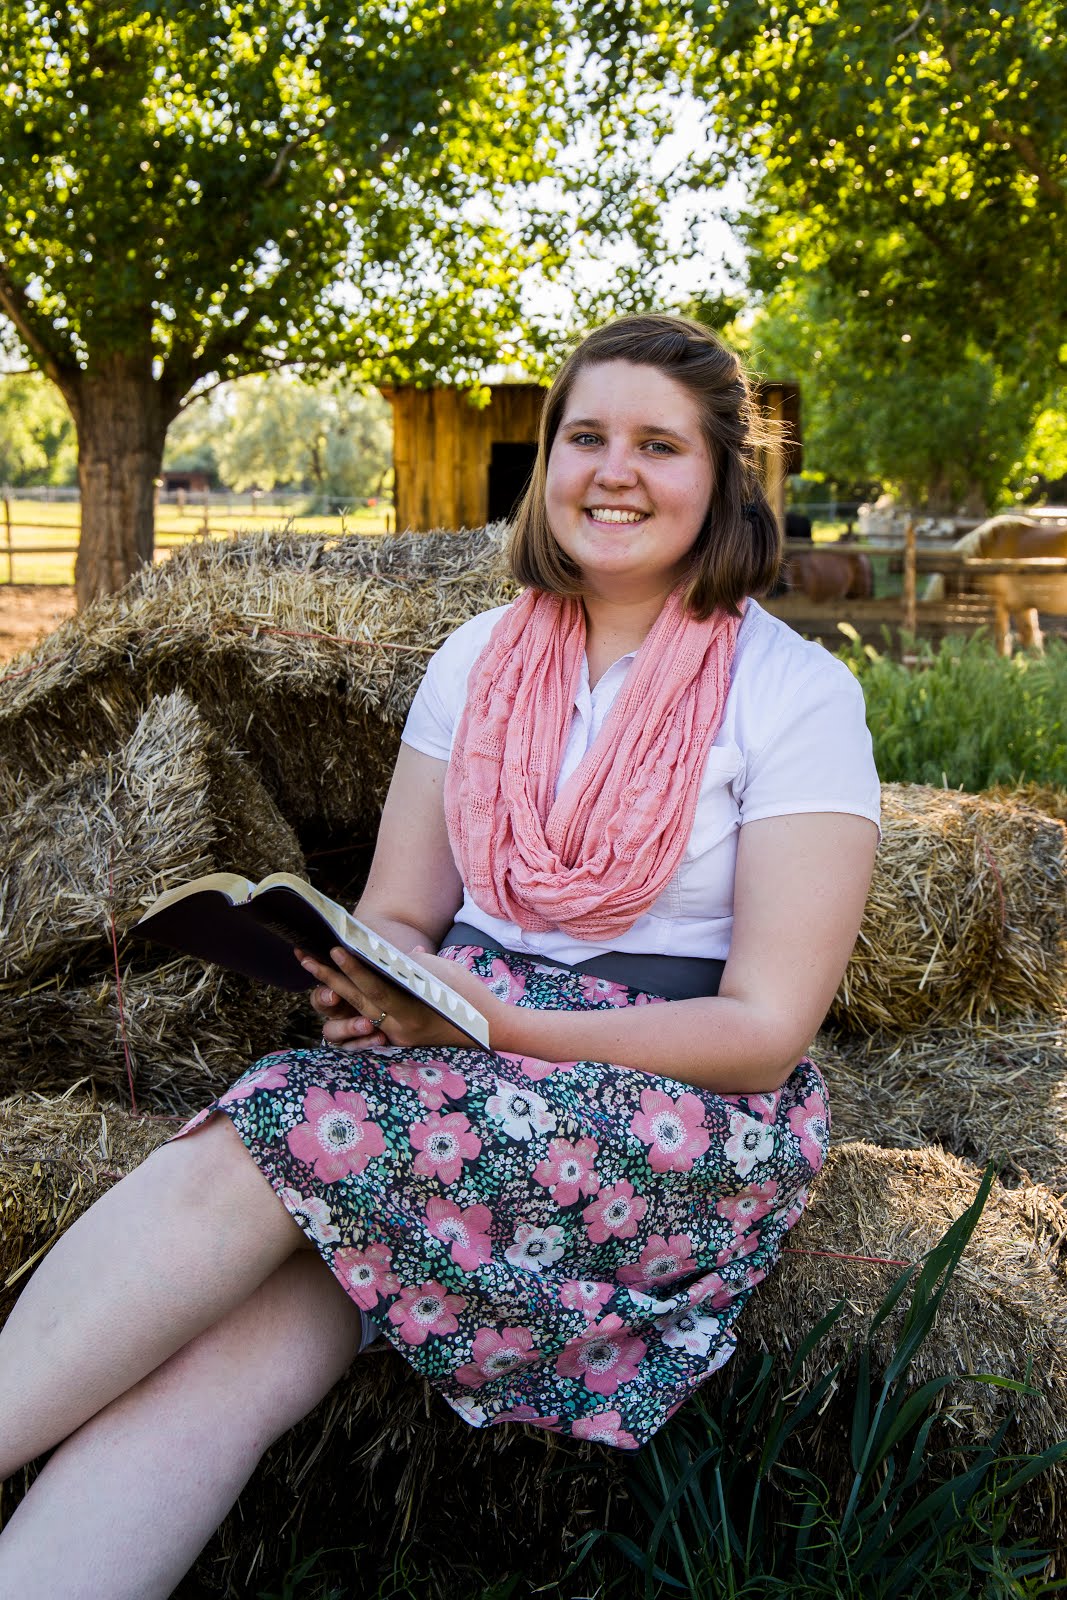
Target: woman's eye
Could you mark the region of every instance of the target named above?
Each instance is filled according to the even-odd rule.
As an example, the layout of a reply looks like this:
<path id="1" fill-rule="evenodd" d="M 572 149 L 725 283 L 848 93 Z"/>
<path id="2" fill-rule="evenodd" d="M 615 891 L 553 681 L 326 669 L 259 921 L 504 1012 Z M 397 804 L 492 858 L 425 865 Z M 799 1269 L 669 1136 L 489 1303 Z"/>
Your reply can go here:
<path id="1" fill-rule="evenodd" d="M 572 436 L 571 442 L 578 445 L 593 444 L 599 443 L 599 436 L 591 433 L 582 433 Z"/>
<path id="2" fill-rule="evenodd" d="M 654 453 L 661 454 L 673 454 L 673 448 L 666 441 L 658 440 L 653 440 L 648 442 L 647 448 Z"/>

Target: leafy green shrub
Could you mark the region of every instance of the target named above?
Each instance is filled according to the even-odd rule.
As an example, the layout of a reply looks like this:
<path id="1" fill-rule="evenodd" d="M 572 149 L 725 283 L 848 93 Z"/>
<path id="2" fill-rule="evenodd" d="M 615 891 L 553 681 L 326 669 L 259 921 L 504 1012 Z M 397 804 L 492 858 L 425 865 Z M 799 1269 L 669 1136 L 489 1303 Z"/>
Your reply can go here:
<path id="1" fill-rule="evenodd" d="M 1007 1422 L 989 1442 L 974 1445 L 963 1467 L 931 1459 L 931 1437 L 942 1393 L 963 1380 L 958 1373 L 909 1387 L 909 1367 L 934 1322 L 942 1297 L 977 1221 L 993 1180 L 989 1169 L 972 1205 L 949 1229 L 921 1266 L 901 1274 L 871 1321 L 872 1334 L 912 1289 L 894 1352 L 883 1373 L 874 1371 L 869 1336 L 848 1374 L 845 1361 L 827 1362 L 817 1380 L 805 1382 L 801 1370 L 841 1311 L 831 1311 L 796 1349 L 782 1383 L 770 1354 L 747 1363 L 714 1409 L 699 1396 L 634 1459 L 627 1490 L 648 1525 L 627 1534 L 607 1530 L 588 1535 L 579 1545 L 574 1571 L 606 1540 L 636 1566 L 643 1584 L 607 1591 L 654 1600 L 681 1594 L 696 1600 L 957 1600 L 1044 1596 L 1064 1591 L 1067 1581 L 1045 1580 L 1046 1553 L 1013 1540 L 1008 1527 L 1012 1498 L 1025 1483 L 1067 1457 L 1067 1442 L 1032 1456 L 1001 1455 Z M 847 1465 L 833 1489 L 807 1464 L 801 1430 L 815 1428 L 831 1395 L 846 1385 L 854 1392 Z M 967 1378 L 1023 1392 L 1025 1384 L 973 1373 Z"/>
<path id="2" fill-rule="evenodd" d="M 936 649 L 924 641 L 916 644 L 917 666 L 906 666 L 854 640 L 841 654 L 863 685 L 879 774 L 883 782 L 925 783 L 974 791 L 1019 780 L 1067 787 L 1067 643 L 1053 639 L 1042 658 L 1018 654 L 1007 660 L 997 655 L 987 636 L 945 638 Z"/>

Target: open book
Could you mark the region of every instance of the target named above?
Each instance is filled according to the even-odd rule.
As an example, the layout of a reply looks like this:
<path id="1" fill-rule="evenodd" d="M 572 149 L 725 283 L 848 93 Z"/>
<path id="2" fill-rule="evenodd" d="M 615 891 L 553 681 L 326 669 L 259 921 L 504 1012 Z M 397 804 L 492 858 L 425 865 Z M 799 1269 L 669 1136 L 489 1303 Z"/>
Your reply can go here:
<path id="1" fill-rule="evenodd" d="M 295 957 L 294 945 L 330 965 L 330 949 L 340 944 L 393 984 L 413 995 L 484 1048 L 488 1048 L 488 1022 L 480 1012 L 447 984 L 302 879 L 287 873 L 273 874 L 256 883 L 236 873 L 220 872 L 206 875 L 162 894 L 143 915 L 133 930 L 154 941 L 285 990 L 311 990 L 316 982 Z"/>

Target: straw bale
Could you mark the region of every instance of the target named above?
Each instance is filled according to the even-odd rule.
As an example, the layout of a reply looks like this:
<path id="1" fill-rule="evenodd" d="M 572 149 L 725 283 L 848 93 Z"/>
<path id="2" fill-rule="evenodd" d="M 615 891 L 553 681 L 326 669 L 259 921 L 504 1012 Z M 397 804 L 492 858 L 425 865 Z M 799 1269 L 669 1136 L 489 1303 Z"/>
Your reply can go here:
<path id="1" fill-rule="evenodd" d="M 30 1267 L 83 1210 L 176 1130 L 179 1122 L 170 1118 L 133 1118 L 123 1109 L 74 1089 L 54 1099 L 27 1092 L 0 1101 L 0 1325 L 26 1278 Z"/>
<path id="2" fill-rule="evenodd" d="M 910 1376 L 915 1384 L 946 1373 L 988 1373 L 1030 1382 L 1035 1393 L 1017 1396 L 987 1384 L 964 1382 L 947 1392 L 943 1404 L 942 1450 L 948 1434 L 964 1449 L 987 1437 L 1008 1414 L 1016 1417 L 1008 1447 L 1036 1452 L 1067 1437 L 1067 1208 L 1040 1184 L 1008 1189 L 995 1183 L 979 1224 L 943 1301 L 933 1330 L 919 1350 Z M 759 1349 L 789 1352 L 831 1307 L 841 1302 L 845 1311 L 806 1368 L 805 1377 L 815 1378 L 863 1336 L 873 1313 L 901 1271 L 898 1261 L 918 1262 L 973 1200 L 980 1176 L 976 1167 L 940 1150 L 888 1150 L 857 1141 L 836 1146 L 775 1273 L 757 1290 L 739 1323 L 739 1357 Z M 852 1387 L 845 1381 L 826 1403 L 814 1433 L 803 1442 L 811 1464 L 839 1488 L 847 1482 Z M 1017 1514 L 1067 1560 L 1067 1468 L 1022 1491 Z M 899 1334 L 903 1310 L 899 1307 L 872 1339 L 876 1360 L 885 1363 Z"/>
<path id="3" fill-rule="evenodd" d="M 881 1033 L 870 1037 L 821 1034 L 811 1050 L 827 1078 L 836 1138 L 869 1140 L 891 1148 L 917 1148 L 937 1143 L 958 1156 L 998 1163 L 1004 1182 L 1041 1183 L 1067 1202 L 1067 1011 L 1048 1023 L 1020 1022 L 946 1029 L 928 1028 L 911 1035 Z"/>
<path id="4" fill-rule="evenodd" d="M 225 1089 L 259 1055 L 318 1035 L 305 996 L 272 989 L 184 957 L 147 970 L 129 963 L 116 984 L 114 972 L 104 972 L 87 984 L 42 983 L 8 999 L 0 1014 L 0 1093 L 22 1088 L 55 1094 L 88 1079 L 103 1093 L 129 1103 L 131 1078 L 137 1106 L 157 1111 L 192 1112 Z"/>
<path id="5" fill-rule="evenodd" d="M 859 938 L 830 1014 L 843 1029 L 909 1033 L 932 1024 L 948 1025 L 1020 1014 L 1055 1014 L 1064 1005 L 1067 919 L 1067 831 L 1063 824 L 1023 804 L 916 785 L 890 784 L 882 787 L 883 837 Z"/>
<path id="6" fill-rule="evenodd" d="M 1025 805 L 1067 824 L 1067 788 L 1030 781 L 1022 781 L 1012 784 L 994 785 L 982 792 L 988 797 Z"/>
<path id="7" fill-rule="evenodd" d="M 112 748 L 150 696 L 183 687 L 228 742 L 244 749 L 287 817 L 374 830 L 404 717 L 431 652 L 461 621 L 510 597 L 514 590 L 503 571 L 498 528 L 464 533 L 406 534 L 379 539 L 260 534 L 184 547 L 167 563 L 143 569 L 119 594 L 99 599 L 0 676 L 0 759 L 27 782 L 55 775 L 57 750 Z"/>
<path id="8" fill-rule="evenodd" d="M 188 697 L 178 693 L 151 701 L 128 740 L 114 754 L 78 759 L 65 773 L 27 794 L 6 825 L 0 845 L 0 980 L 3 990 L 110 961 L 112 928 L 121 938 L 161 890 L 220 866 L 257 875 L 275 868 L 302 871 L 303 859 L 295 836 L 247 766 L 222 746 Z"/>

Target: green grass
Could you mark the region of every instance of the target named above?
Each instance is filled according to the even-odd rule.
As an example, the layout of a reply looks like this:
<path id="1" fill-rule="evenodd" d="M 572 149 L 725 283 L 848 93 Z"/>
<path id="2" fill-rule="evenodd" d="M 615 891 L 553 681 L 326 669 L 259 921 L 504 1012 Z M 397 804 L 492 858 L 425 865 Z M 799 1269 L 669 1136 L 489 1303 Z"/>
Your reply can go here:
<path id="1" fill-rule="evenodd" d="M 10 515 L 10 545 L 7 538 L 7 523 L 0 507 L 0 583 L 71 585 L 73 581 L 76 544 L 80 525 L 80 506 L 75 502 L 42 502 L 12 499 L 7 503 Z M 294 502 L 271 502 L 263 496 L 254 514 L 250 509 L 234 509 L 228 513 L 223 505 L 212 505 L 208 512 L 211 537 L 290 525 L 297 532 L 339 536 L 350 533 L 382 534 L 392 516 L 391 506 L 361 507 L 343 516 L 293 515 Z M 156 521 L 156 559 L 164 559 L 173 547 L 203 538 L 203 507 L 191 497 L 183 513 L 170 504 L 160 507 Z M 39 553 L 36 547 L 50 547 Z"/>
<path id="2" fill-rule="evenodd" d="M 1023 781 L 1067 787 L 1067 642 L 1051 639 L 1043 657 L 1018 653 L 1008 660 L 998 656 L 987 636 L 945 638 L 936 649 L 922 640 L 913 645 L 917 665 L 909 667 L 857 642 L 840 652 L 863 685 L 878 771 L 883 782 L 923 783 L 977 791 L 999 784 Z"/>

